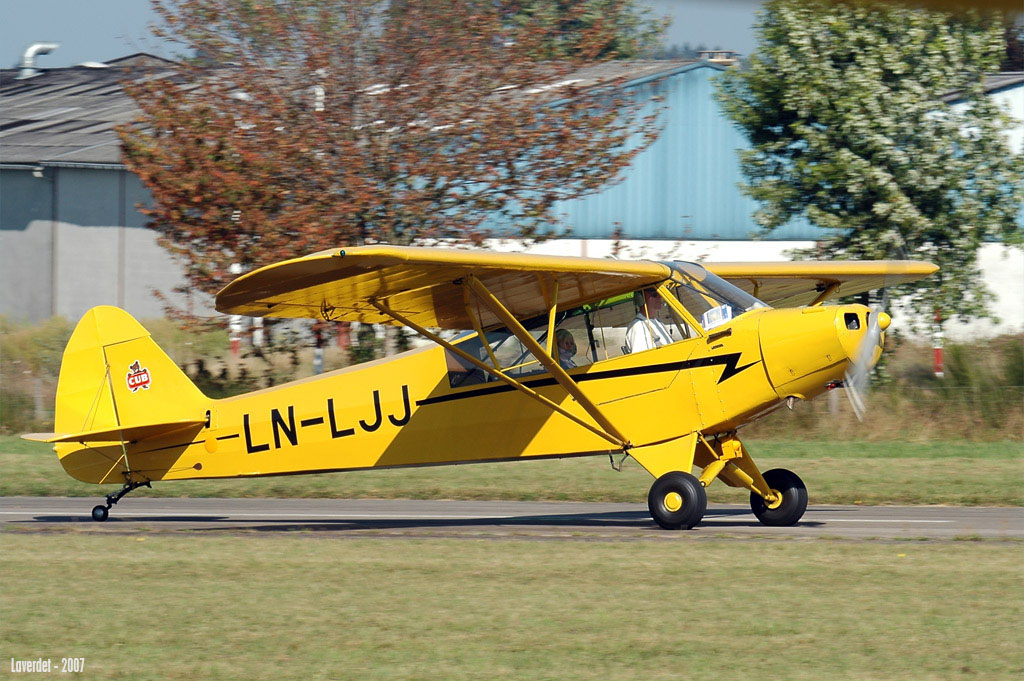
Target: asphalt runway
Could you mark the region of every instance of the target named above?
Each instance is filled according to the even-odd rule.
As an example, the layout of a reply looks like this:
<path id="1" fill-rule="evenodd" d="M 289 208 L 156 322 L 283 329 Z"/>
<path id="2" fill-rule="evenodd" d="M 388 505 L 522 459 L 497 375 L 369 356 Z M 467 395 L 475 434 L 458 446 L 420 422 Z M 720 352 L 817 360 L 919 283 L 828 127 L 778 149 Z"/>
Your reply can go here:
<path id="1" fill-rule="evenodd" d="M 690 532 L 665 532 L 655 526 L 643 504 L 537 502 L 284 499 L 126 498 L 115 506 L 106 522 L 92 522 L 89 513 L 99 499 L 46 497 L 0 497 L 0 523 L 6 531 L 175 532 L 323 532 L 346 536 L 426 536 L 593 539 L 674 539 L 682 537 L 889 539 L 1024 539 L 1024 508 L 913 506 L 811 506 L 798 526 L 780 528 L 762 526 L 745 506 L 710 504 L 703 522 Z"/>

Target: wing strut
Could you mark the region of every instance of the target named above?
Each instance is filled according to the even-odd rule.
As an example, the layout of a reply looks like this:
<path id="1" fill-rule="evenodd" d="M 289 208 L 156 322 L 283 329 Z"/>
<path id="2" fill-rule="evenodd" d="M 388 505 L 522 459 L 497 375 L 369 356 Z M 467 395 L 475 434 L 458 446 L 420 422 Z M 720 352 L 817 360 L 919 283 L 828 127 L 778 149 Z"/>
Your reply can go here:
<path id="1" fill-rule="evenodd" d="M 615 437 L 618 445 L 629 446 L 629 441 L 585 394 L 580 389 L 578 385 L 566 372 L 562 367 L 533 337 L 487 288 L 476 276 L 470 275 L 464 281 L 480 298 L 488 308 L 492 311 L 547 370 L 553 377 L 607 433 Z"/>
<path id="2" fill-rule="evenodd" d="M 553 294 L 549 293 L 547 285 L 543 276 L 538 274 L 538 283 L 549 310 L 547 333 L 547 342 L 546 353 L 552 357 L 555 345 L 554 340 L 557 311 L 557 306 L 559 283 L 556 278 L 554 282 L 554 289 Z"/>
<path id="3" fill-rule="evenodd" d="M 823 288 L 820 293 L 812 302 L 808 304 L 808 307 L 812 307 L 819 306 L 823 303 L 838 290 L 841 284 L 840 282 L 832 282 Z"/>
<path id="4" fill-rule="evenodd" d="M 463 288 L 463 300 L 467 315 L 471 321 L 483 347 L 486 351 L 492 363 L 495 370 L 501 371 L 500 362 L 496 357 L 490 345 L 486 340 L 486 336 L 478 317 L 473 311 L 471 306 L 470 293 L 469 288 Z"/>
<path id="5" fill-rule="evenodd" d="M 628 445 L 625 439 L 600 429 L 569 412 L 557 404 L 494 367 L 489 366 L 480 360 L 397 312 L 376 300 L 371 300 L 370 303 L 383 314 L 388 316 L 413 329 L 425 337 L 457 355 L 474 366 L 513 387 L 604 439 L 619 448 L 624 448 Z"/>

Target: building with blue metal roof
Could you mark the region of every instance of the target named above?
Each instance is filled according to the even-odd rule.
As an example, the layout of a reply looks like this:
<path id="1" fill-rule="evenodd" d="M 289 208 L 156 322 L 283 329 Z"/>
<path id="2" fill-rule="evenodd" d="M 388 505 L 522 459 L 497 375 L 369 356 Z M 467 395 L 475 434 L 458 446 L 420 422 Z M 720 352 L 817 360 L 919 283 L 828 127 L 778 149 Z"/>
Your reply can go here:
<path id="1" fill-rule="evenodd" d="M 590 197 L 558 204 L 557 209 L 574 236 L 582 238 L 608 238 L 617 233 L 631 239 L 739 240 L 753 238 L 761 232 L 752 217 L 757 202 L 739 192 L 738 185 L 742 178 L 737 151 L 747 146 L 745 138 L 723 114 L 714 98 L 714 79 L 726 66 L 704 62 L 697 62 L 629 83 L 626 87 L 637 90 L 635 95 L 648 101 L 653 94 L 660 99 L 660 104 L 648 104 L 644 115 L 654 113 L 654 106 L 662 106 L 663 129 L 657 140 L 634 161 L 622 181 Z M 802 220 L 760 237 L 778 240 L 815 239 L 815 228 Z"/>

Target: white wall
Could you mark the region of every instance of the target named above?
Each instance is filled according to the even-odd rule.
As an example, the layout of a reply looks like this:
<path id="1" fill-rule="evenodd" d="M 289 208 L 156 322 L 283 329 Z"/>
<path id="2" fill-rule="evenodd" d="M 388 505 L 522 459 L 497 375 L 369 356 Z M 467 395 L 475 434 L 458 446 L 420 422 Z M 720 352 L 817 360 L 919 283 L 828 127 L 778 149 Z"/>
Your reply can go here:
<path id="1" fill-rule="evenodd" d="M 37 175 L 29 169 L 4 169 L 0 177 L 0 278 L 0 313 L 18 321 L 37 321 L 57 314 L 74 322 L 95 305 L 116 305 L 139 318 L 164 316 L 164 304 L 153 292 L 159 291 L 183 308 L 187 301 L 173 290 L 185 282 L 181 268 L 156 241 L 156 233 L 144 228 L 146 218 L 135 209 L 136 204 L 149 202 L 148 194 L 137 177 L 122 170 L 74 168 L 48 168 Z M 194 310 L 200 314 L 213 314 L 212 303 L 206 296 Z"/>

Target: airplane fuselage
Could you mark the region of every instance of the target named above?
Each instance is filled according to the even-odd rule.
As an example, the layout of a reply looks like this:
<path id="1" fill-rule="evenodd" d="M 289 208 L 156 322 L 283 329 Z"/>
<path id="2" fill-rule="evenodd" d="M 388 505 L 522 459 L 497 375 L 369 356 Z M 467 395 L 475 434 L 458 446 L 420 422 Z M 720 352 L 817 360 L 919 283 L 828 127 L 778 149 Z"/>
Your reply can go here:
<path id="1" fill-rule="evenodd" d="M 450 384 L 444 348 L 434 346 L 236 397 L 207 401 L 206 425 L 122 445 L 57 444 L 62 463 L 70 475 L 89 482 L 124 482 L 124 465 L 110 465 L 124 453 L 134 481 L 238 477 L 586 455 L 621 451 L 599 436 L 505 383 L 494 381 L 454 389 Z M 860 333 L 842 328 L 843 313 L 865 316 L 863 305 L 791 310 L 754 309 L 708 335 L 639 353 L 622 355 L 569 371 L 582 390 L 637 448 L 697 432 L 710 436 L 731 431 L 793 396 L 808 399 L 842 376 Z M 548 373 L 520 378 L 523 384 L 585 421 L 591 418 Z"/>

